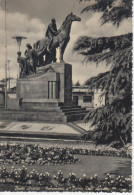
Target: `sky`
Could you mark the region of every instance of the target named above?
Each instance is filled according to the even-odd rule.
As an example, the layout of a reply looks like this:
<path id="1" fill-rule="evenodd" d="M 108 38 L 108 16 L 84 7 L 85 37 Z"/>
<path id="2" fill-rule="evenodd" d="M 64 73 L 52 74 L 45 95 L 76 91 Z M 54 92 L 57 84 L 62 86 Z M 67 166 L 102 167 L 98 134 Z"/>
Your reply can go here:
<path id="1" fill-rule="evenodd" d="M 38 40 L 44 38 L 47 27 L 50 22 L 51 18 L 55 18 L 59 29 L 68 14 L 72 12 L 77 16 L 81 17 L 81 22 L 73 22 L 70 35 L 70 41 L 65 51 L 64 58 L 65 62 L 72 64 L 72 72 L 73 70 L 72 79 L 74 84 L 79 80 L 82 85 L 87 79 L 88 79 L 102 72 L 108 71 L 110 67 L 106 67 L 104 62 L 97 66 L 93 63 L 85 64 L 82 63 L 83 58 L 79 55 L 72 53 L 72 49 L 75 42 L 79 36 L 85 35 L 94 37 L 109 36 L 113 36 L 128 33 L 132 31 L 132 23 L 131 19 L 124 20 L 118 29 L 110 23 L 100 26 L 100 20 L 101 14 L 99 13 L 90 12 L 82 14 L 79 12 L 87 5 L 86 1 L 80 4 L 79 5 L 78 0 L 7 0 L 7 42 L 8 60 L 10 60 L 10 76 L 16 78 L 18 74 L 19 70 L 19 66 L 17 63 L 17 55 L 18 47 L 16 41 L 10 37 L 17 35 L 23 36 L 27 36 L 27 40 L 22 40 L 21 50 L 23 55 L 26 48 L 26 43 L 30 43 L 32 45 Z M 5 77 L 5 69 L 4 71 L 5 63 L 5 28 L 4 24 L 5 20 L 5 13 L 4 8 L 5 0 L 0 0 L 0 80 Z"/>

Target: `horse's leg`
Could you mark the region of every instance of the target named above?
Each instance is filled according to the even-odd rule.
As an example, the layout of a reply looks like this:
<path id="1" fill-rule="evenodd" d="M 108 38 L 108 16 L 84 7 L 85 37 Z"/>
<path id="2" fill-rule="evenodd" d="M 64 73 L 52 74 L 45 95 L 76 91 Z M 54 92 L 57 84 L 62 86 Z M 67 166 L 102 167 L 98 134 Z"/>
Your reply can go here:
<path id="1" fill-rule="evenodd" d="M 42 54 L 41 56 L 40 59 L 40 65 L 43 66 L 44 59 Z"/>
<path id="2" fill-rule="evenodd" d="M 29 71 L 29 75 L 32 75 L 33 71 L 33 69 L 31 65 L 31 64 L 28 65 Z"/>
<path id="3" fill-rule="evenodd" d="M 55 62 L 57 61 L 56 54 L 56 50 L 55 47 L 52 51 L 52 61 Z"/>
<path id="4" fill-rule="evenodd" d="M 25 60 L 24 62 L 24 77 L 28 76 L 27 75 L 27 65 Z"/>
<path id="5" fill-rule="evenodd" d="M 31 75 L 31 69 L 30 64 L 28 68 L 29 68 L 29 75 Z"/>
<path id="6" fill-rule="evenodd" d="M 29 67 L 27 63 L 26 64 L 26 72 L 25 73 L 27 77 L 29 74 Z"/>
<path id="7" fill-rule="evenodd" d="M 40 67 L 41 65 L 41 59 L 40 58 L 42 57 L 38 56 L 36 59 L 36 63 L 35 61 L 37 67 Z"/>
<path id="8" fill-rule="evenodd" d="M 32 67 L 32 73 L 35 74 L 35 68 L 33 64 Z"/>
<path id="9" fill-rule="evenodd" d="M 30 72 L 31 76 L 34 72 L 34 67 L 30 65 L 31 74 Z"/>
<path id="10" fill-rule="evenodd" d="M 35 75 L 36 73 L 36 65 L 34 63 L 33 67 Z"/>
<path id="11" fill-rule="evenodd" d="M 47 64 L 53 63 L 52 62 L 54 58 L 54 54 L 55 56 L 54 51 L 54 49 L 52 49 L 48 56 L 48 59 Z"/>
<path id="12" fill-rule="evenodd" d="M 59 58 L 60 62 L 64 62 L 63 57 L 64 52 L 67 45 L 68 41 L 64 42 L 66 41 L 62 41 L 60 44 L 59 48 L 60 54 L 60 60 Z"/>
<path id="13" fill-rule="evenodd" d="M 45 63 L 45 65 L 49 64 L 50 53 L 48 52 L 46 52 L 45 59 L 44 65 Z"/>
<path id="14" fill-rule="evenodd" d="M 20 78 L 23 78 L 23 70 L 21 66 L 20 74 Z"/>

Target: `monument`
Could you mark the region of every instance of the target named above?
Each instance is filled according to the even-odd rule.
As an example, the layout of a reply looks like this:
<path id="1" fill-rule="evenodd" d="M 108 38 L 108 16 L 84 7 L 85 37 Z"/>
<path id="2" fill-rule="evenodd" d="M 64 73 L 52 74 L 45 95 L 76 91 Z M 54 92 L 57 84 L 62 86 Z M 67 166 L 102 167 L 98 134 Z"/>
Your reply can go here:
<path id="1" fill-rule="evenodd" d="M 17 80 L 17 98 L 22 100 L 20 101 L 25 102 L 30 102 L 34 101 L 41 102 L 46 102 L 46 104 L 49 104 L 49 102 L 54 102 L 61 103 L 64 105 L 72 105 L 72 65 L 68 64 L 61 62 L 63 63 L 54 63 L 38 68 L 38 70 L 36 74 L 29 76 L 25 78 L 21 78 Z"/>
<path id="2" fill-rule="evenodd" d="M 18 56 L 17 60 L 20 66 L 20 78 L 17 79 L 16 94 L 16 102 L 19 102 L 19 105 L 15 106 L 18 111 L 10 116 L 19 120 L 29 121 L 35 120 L 61 122 L 66 122 L 70 121 L 83 119 L 87 111 L 79 106 L 74 106 L 72 102 L 72 65 L 64 62 L 63 57 L 65 49 L 70 39 L 70 34 L 71 26 L 73 21 L 80 21 L 80 18 L 71 13 L 67 16 L 60 29 L 57 31 L 55 19 L 52 19 L 52 23 L 48 27 L 46 37 L 34 43 L 33 47 L 28 43 L 26 46 L 25 57 L 21 57 L 21 52 L 17 52 Z M 59 48 L 60 54 L 60 63 L 56 62 L 56 48 Z M 7 107 L 12 109 L 12 103 Z"/>

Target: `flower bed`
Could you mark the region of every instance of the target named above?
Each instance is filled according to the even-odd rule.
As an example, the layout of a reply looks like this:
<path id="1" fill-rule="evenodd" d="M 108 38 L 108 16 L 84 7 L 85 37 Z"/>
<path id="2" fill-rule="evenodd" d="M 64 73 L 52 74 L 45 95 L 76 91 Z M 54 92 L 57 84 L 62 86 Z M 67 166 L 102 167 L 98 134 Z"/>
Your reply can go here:
<path id="1" fill-rule="evenodd" d="M 58 171 L 57 175 L 50 175 L 48 172 L 44 173 L 39 173 L 38 171 L 34 170 L 28 174 L 27 169 L 24 165 L 21 169 L 14 169 L 14 167 L 12 167 L 10 171 L 7 171 L 5 167 L 2 167 L 0 171 L 0 178 L 1 182 L 0 183 L 4 185 L 12 185 L 14 191 L 20 190 L 24 191 L 28 191 L 32 190 L 37 191 L 60 191 L 58 190 L 65 191 L 90 191 L 101 192 L 99 191 L 108 192 L 131 192 L 132 186 L 131 182 L 131 178 L 125 178 L 122 176 L 118 176 L 118 177 L 114 179 L 108 173 L 106 176 L 103 180 L 99 180 L 97 174 L 92 177 L 87 177 L 84 173 L 81 178 L 78 178 L 74 173 L 70 173 L 69 172 L 68 177 L 64 177 L 64 176 L 61 170 Z"/>
<path id="2" fill-rule="evenodd" d="M 0 147 L 0 164 L 19 164 L 32 165 L 37 164 L 35 165 L 58 164 L 67 164 L 76 163 L 78 160 L 78 158 L 71 154 L 70 150 L 66 148 L 62 148 L 64 149 L 49 147 L 51 148 L 44 148 L 38 145 L 34 144 L 2 144 Z"/>
<path id="3" fill-rule="evenodd" d="M 53 164 L 51 165 L 58 164 L 68 164 L 75 163 L 79 160 L 78 159 L 75 155 L 84 155 L 103 156 L 111 156 L 116 157 L 131 158 L 131 153 L 126 150 L 122 150 L 112 149 L 114 150 L 109 149 L 103 150 L 97 149 L 91 150 L 91 149 L 71 148 L 47 147 L 43 148 L 43 147 L 36 144 L 12 144 L 6 143 L 8 144 L 1 144 L 0 147 L 0 164 L 14 164 L 37 165 L 44 165 L 49 164 L 47 165 Z"/>
<path id="4" fill-rule="evenodd" d="M 87 155 L 98 156 L 107 156 L 120 157 L 125 158 L 129 158 L 133 157 L 131 156 L 131 152 L 130 152 L 126 150 L 109 149 L 91 149 L 93 150 L 89 149 L 83 149 L 79 148 L 77 149 L 71 148 L 70 151 L 71 154 Z"/>

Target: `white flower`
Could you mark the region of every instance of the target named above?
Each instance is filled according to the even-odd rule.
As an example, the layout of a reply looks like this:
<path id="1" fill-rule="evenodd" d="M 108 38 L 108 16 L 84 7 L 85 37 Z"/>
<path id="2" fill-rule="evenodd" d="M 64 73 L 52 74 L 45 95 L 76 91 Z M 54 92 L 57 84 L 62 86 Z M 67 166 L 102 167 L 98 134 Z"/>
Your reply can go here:
<path id="1" fill-rule="evenodd" d="M 83 177 L 87 177 L 86 174 L 83 174 Z"/>

